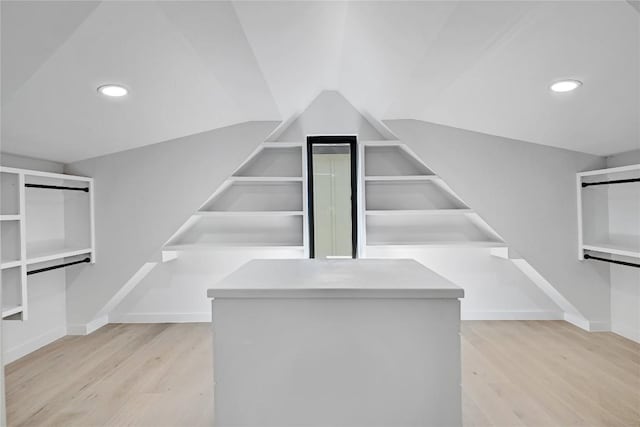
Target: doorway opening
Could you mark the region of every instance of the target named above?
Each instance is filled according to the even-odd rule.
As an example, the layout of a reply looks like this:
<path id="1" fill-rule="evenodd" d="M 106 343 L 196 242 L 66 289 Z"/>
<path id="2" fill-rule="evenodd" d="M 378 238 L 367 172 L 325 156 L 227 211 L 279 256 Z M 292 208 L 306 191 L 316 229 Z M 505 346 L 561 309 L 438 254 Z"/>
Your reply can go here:
<path id="1" fill-rule="evenodd" d="M 309 232 L 310 258 L 357 258 L 357 142 L 356 136 L 308 136 L 307 144 Z"/>

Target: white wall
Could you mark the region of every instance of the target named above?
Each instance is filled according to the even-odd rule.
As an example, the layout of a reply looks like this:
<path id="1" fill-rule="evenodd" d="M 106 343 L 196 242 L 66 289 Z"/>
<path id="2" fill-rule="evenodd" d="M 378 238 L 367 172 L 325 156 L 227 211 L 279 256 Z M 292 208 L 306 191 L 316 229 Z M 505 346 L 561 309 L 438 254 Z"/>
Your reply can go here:
<path id="1" fill-rule="evenodd" d="M 640 342 L 640 269 L 625 266 L 610 264 L 611 290 L 611 330 L 630 339 Z M 629 185 L 610 185 L 608 189 L 609 207 L 609 228 L 612 233 L 630 232 L 640 237 L 640 195 L 635 184 Z M 607 167 L 615 167 L 633 164 L 640 164 L 640 149 L 634 151 L 620 154 L 607 158 Z M 637 262 L 637 259 L 629 259 L 630 262 Z"/>
<path id="2" fill-rule="evenodd" d="M 514 249 L 562 294 L 589 321 L 592 329 L 608 329 L 610 320 L 610 299 L 608 267 L 597 263 L 580 262 L 576 255 L 577 234 L 575 172 L 605 167 L 604 158 L 600 157 L 413 120 L 391 120 L 384 122 L 401 141 L 406 144 L 438 175 Z"/>
<path id="3" fill-rule="evenodd" d="M 67 319 L 70 332 L 82 331 L 91 323 L 100 322 L 99 314 L 138 269 L 157 254 L 165 242 L 230 174 L 264 141 L 277 125 L 277 122 L 248 122 L 144 147 L 68 164 L 65 172 L 95 177 L 96 263 L 77 269 L 67 274 Z"/>
<path id="4" fill-rule="evenodd" d="M 459 249 L 408 250 L 369 250 L 369 256 L 412 257 L 465 288 L 466 296 L 462 304 L 464 318 L 525 319 L 556 319 L 562 316 L 561 310 L 546 295 L 509 261 L 491 256 L 488 249 Z M 251 251 L 236 248 L 204 254 L 183 253 L 177 260 L 156 267 L 111 313 L 110 322 L 155 321 L 208 321 L 210 314 L 210 308 L 205 293 L 208 287 L 252 258 L 298 256 L 281 250 Z M 381 135 L 375 136 L 373 128 L 342 96 L 333 92 L 326 92 L 319 96 L 276 140 L 282 141 L 291 140 L 304 141 L 306 132 L 320 134 L 359 134 L 361 129 L 366 128 L 364 139 L 381 139 Z M 340 121 L 335 117 L 335 111 L 345 115 Z"/>
<path id="5" fill-rule="evenodd" d="M 41 274 L 28 276 L 28 303 L 29 317 L 27 321 L 2 321 L 3 362 L 8 363 L 61 337 L 66 335 L 66 294 L 65 289 L 66 273 L 65 268 Z M 64 194 L 57 192 L 47 193 L 47 204 L 51 206 L 46 212 L 31 212 L 28 220 L 35 221 L 57 232 L 64 230 Z M 63 171 L 63 165 L 59 163 L 2 153 L 0 163 L 5 166 L 39 170 L 59 173 Z M 33 215 L 39 216 L 34 219 Z"/>

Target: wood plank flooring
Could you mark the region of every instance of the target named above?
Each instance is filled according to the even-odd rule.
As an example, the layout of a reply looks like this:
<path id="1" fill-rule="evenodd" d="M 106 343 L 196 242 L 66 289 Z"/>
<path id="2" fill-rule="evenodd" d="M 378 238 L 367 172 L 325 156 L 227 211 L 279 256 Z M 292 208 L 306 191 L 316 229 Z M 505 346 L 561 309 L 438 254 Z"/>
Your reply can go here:
<path id="1" fill-rule="evenodd" d="M 132 324 L 128 325 L 109 325 L 86 337 L 66 337 L 9 365 L 6 369 L 7 413 L 9 426 L 211 426 L 213 413 L 210 326 L 206 324 Z M 640 426 L 640 345 L 610 333 L 587 333 L 563 321 L 466 321 L 462 327 L 463 420 L 465 426 L 636 426 Z"/>

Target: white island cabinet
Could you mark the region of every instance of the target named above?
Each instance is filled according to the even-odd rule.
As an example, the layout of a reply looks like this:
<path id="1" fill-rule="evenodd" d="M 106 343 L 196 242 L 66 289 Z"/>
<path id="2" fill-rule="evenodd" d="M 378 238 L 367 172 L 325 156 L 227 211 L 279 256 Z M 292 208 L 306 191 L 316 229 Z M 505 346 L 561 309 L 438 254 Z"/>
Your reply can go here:
<path id="1" fill-rule="evenodd" d="M 415 261 L 362 259 L 358 260 L 256 260 L 249 262 L 207 292 L 212 301 L 215 426 L 295 427 L 461 426 L 460 319 L 460 301 L 463 290 Z"/>

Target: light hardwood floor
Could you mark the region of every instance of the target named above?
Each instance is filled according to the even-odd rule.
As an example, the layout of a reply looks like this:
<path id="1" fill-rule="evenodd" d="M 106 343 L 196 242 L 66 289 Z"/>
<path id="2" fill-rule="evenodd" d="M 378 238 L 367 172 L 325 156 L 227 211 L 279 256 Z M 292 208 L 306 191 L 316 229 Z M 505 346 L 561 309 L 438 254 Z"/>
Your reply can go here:
<path id="1" fill-rule="evenodd" d="M 208 324 L 138 324 L 134 325 L 109 325 L 86 337 L 66 337 L 7 366 L 6 377 L 8 422 L 10 426 L 189 426 L 212 425 L 212 385 L 210 328 Z M 610 333 L 588 333 L 562 321 L 463 322 L 462 332 L 463 414 L 465 426 L 640 426 L 640 345 Z"/>

